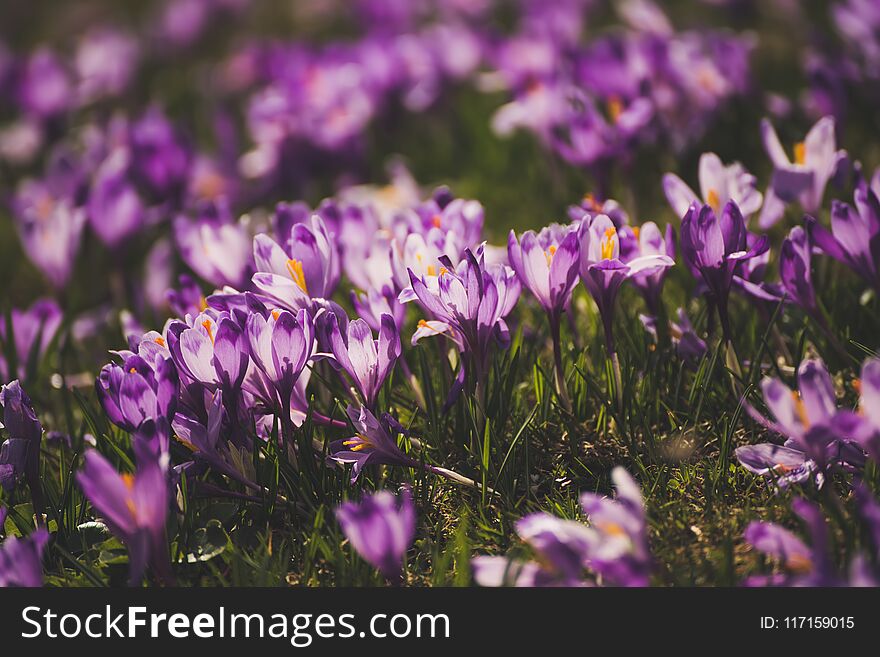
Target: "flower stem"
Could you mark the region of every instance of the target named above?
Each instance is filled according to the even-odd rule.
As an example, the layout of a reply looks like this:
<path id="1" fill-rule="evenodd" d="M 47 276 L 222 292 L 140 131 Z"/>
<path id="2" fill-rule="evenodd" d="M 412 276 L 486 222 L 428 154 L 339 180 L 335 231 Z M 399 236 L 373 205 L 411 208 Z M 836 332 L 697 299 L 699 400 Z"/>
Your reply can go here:
<path id="1" fill-rule="evenodd" d="M 558 312 L 549 314 L 549 319 L 553 344 L 554 360 L 555 384 L 557 395 L 564 409 L 570 414 L 572 410 L 572 405 L 567 390 L 562 360 L 561 345 L 560 316 Z"/>

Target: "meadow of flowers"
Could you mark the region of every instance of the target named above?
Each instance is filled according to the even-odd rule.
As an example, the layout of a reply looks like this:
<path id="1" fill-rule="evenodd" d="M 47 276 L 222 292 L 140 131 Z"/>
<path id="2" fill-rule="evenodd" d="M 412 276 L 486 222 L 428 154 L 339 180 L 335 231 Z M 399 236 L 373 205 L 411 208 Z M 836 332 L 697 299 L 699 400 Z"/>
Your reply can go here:
<path id="1" fill-rule="evenodd" d="M 872 0 L 679 0 L 294 0 L 35 1 L 4 4 L 0 36 L 0 427 L 0 586 L 791 586 L 880 586 L 880 140 L 880 4 Z"/>

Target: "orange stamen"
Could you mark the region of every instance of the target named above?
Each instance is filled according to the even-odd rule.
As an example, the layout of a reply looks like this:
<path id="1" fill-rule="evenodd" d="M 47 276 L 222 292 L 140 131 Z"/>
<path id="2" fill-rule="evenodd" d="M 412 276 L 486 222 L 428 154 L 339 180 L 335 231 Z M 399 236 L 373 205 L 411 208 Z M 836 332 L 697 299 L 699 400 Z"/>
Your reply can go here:
<path id="1" fill-rule="evenodd" d="M 613 123 L 617 123 L 623 112 L 623 104 L 620 98 L 616 96 L 612 96 L 607 102 L 608 114 Z"/>
<path id="2" fill-rule="evenodd" d="M 794 147 L 794 154 L 795 164 L 800 165 L 804 165 L 806 161 L 806 146 L 804 142 L 797 142 Z"/>
<path id="3" fill-rule="evenodd" d="M 431 222 L 434 227 L 439 228 L 441 227 L 442 217 L 438 214 L 436 214 L 432 217 Z"/>
<path id="4" fill-rule="evenodd" d="M 154 342 L 159 345 L 163 347 L 166 345 L 166 341 L 163 337 L 159 336 L 154 339 Z"/>
<path id="5" fill-rule="evenodd" d="M 214 337 L 212 331 L 211 324 L 211 320 L 206 320 L 202 322 L 202 325 L 205 329 L 210 340 L 213 345 L 214 342 Z"/>
<path id="6" fill-rule="evenodd" d="M 792 397 L 794 401 L 796 412 L 801 423 L 805 428 L 810 426 L 810 422 L 806 410 L 804 403 L 798 391 L 792 391 Z"/>

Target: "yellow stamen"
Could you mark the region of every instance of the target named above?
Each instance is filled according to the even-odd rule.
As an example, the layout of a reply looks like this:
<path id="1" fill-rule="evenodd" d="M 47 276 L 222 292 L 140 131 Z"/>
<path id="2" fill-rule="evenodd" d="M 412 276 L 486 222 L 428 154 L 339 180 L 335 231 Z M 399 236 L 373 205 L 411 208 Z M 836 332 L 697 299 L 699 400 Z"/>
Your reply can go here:
<path id="1" fill-rule="evenodd" d="M 640 236 L 640 227 L 635 225 L 632 229 L 633 234 L 636 240 L 638 240 Z"/>
<path id="2" fill-rule="evenodd" d="M 432 217 L 431 221 L 432 225 L 437 228 L 441 228 L 441 222 L 442 220 L 440 214 L 436 214 Z"/>
<path id="3" fill-rule="evenodd" d="M 159 336 L 154 339 L 154 342 L 159 345 L 163 347 L 166 345 L 166 341 L 163 337 Z"/>
<path id="4" fill-rule="evenodd" d="M 436 266 L 434 265 L 428 265 L 427 270 L 427 275 L 432 276 L 436 276 L 437 274 Z"/>
<path id="5" fill-rule="evenodd" d="M 623 111 L 623 104 L 620 98 L 616 96 L 612 96 L 607 102 L 607 106 L 608 114 L 613 123 L 617 123 Z"/>
<path id="6" fill-rule="evenodd" d="M 373 446 L 371 442 L 362 434 L 358 434 L 357 436 L 349 440 L 343 441 L 343 445 L 347 446 L 352 445 L 354 446 L 349 449 L 352 451 L 360 451 L 368 447 L 372 448 Z"/>
<path id="7" fill-rule="evenodd" d="M 810 573 L 813 569 L 813 565 L 811 560 L 807 555 L 795 554 L 787 558 L 786 567 L 791 571 L 797 573 Z"/>
<path id="8" fill-rule="evenodd" d="M 292 279 L 304 293 L 308 295 L 307 287 L 303 269 L 302 262 L 296 259 L 289 259 L 287 263 L 287 269 Z"/>
<path id="9" fill-rule="evenodd" d="M 271 312 L 272 316 L 275 321 L 277 321 L 280 315 L 280 311 L 276 309 Z"/>
<path id="10" fill-rule="evenodd" d="M 126 487 L 130 491 L 132 491 L 134 486 L 134 475 L 130 473 L 122 473 L 121 478 Z"/>
<path id="11" fill-rule="evenodd" d="M 427 321 L 423 319 L 420 319 L 417 325 L 419 329 L 420 328 L 424 328 L 428 326 Z"/>
<path id="12" fill-rule="evenodd" d="M 707 202 L 710 207 L 717 213 L 719 211 L 720 201 L 720 197 L 715 189 L 709 189 L 707 196 Z"/>
<path id="13" fill-rule="evenodd" d="M 205 297 L 203 295 L 200 299 L 199 305 L 200 311 L 205 311 L 208 307 L 208 305 Z"/>
<path id="14" fill-rule="evenodd" d="M 137 371 L 136 368 L 132 367 L 131 369 L 130 367 L 130 373 L 134 374 L 138 372 Z"/>
<path id="15" fill-rule="evenodd" d="M 597 201 L 595 197 L 592 193 L 586 193 L 583 198 L 583 205 L 588 209 L 592 211 L 597 211 L 601 210 L 601 205 Z"/>
<path id="16" fill-rule="evenodd" d="M 449 270 L 445 267 L 441 267 L 439 274 L 439 275 L 443 275 L 449 273 Z"/>
<path id="17" fill-rule="evenodd" d="M 213 345 L 214 342 L 214 337 L 212 331 L 211 324 L 211 320 L 206 320 L 202 322 L 202 325 L 205 329 L 210 340 Z"/>
<path id="18" fill-rule="evenodd" d="M 794 154 L 795 164 L 800 165 L 804 165 L 806 161 L 806 147 L 804 142 L 799 142 L 794 145 Z"/>
<path id="19" fill-rule="evenodd" d="M 798 391 L 792 391 L 792 396 L 795 406 L 796 412 L 801 423 L 805 428 L 810 426 L 810 422 L 806 410 L 804 403 Z"/>
<path id="20" fill-rule="evenodd" d="M 550 266 L 552 261 L 553 257 L 557 251 L 557 247 L 555 245 L 551 245 L 545 253 L 545 257 L 547 262 L 547 265 Z"/>
<path id="21" fill-rule="evenodd" d="M 613 226 L 606 229 L 600 246 L 601 252 L 601 259 L 606 260 L 613 258 L 614 248 L 614 241 L 616 237 L 616 230 Z"/>

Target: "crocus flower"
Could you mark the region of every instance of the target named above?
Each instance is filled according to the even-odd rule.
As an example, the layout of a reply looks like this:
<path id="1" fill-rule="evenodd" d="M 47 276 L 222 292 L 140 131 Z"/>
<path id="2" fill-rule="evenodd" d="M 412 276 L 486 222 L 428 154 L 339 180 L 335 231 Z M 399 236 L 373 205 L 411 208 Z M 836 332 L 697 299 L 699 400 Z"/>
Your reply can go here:
<path id="1" fill-rule="evenodd" d="M 66 111 L 72 104 L 73 95 L 70 77 L 56 55 L 50 49 L 42 48 L 30 56 L 26 61 L 20 79 L 18 91 L 18 100 L 22 108 L 27 112 L 44 119 L 52 118 Z"/>
<path id="2" fill-rule="evenodd" d="M 181 214 L 174 222 L 175 237 L 181 256 L 188 266 L 201 277 L 212 284 L 219 287 L 226 285 L 240 287 L 246 283 L 252 270 L 252 239 L 246 228 L 240 223 L 234 220 L 225 201 L 221 200 L 215 202 L 201 204 L 194 220 Z"/>
<path id="3" fill-rule="evenodd" d="M 510 232 L 508 240 L 508 255 L 510 263 L 520 280 L 533 294 L 548 314 L 558 316 L 569 303 L 573 289 L 577 282 L 579 259 L 578 242 L 576 229 L 551 226 L 541 230 L 537 235 L 532 231 L 526 231 L 518 242 L 514 231 Z"/>
<path id="4" fill-rule="evenodd" d="M 689 361 L 698 360 L 706 354 L 707 350 L 706 342 L 697 334 L 684 308 L 679 308 L 677 312 L 678 322 L 670 321 L 670 332 L 672 341 L 679 357 Z"/>
<path id="5" fill-rule="evenodd" d="M 45 182 L 25 181 L 19 187 L 13 203 L 16 222 L 23 248 L 28 257 L 42 272 L 55 288 L 64 288 L 71 275 L 86 221 L 86 212 L 76 199 L 65 191 L 54 189 L 51 179 Z"/>
<path id="6" fill-rule="evenodd" d="M 351 437 L 335 441 L 330 444 L 330 459 L 343 464 L 352 463 L 351 482 L 355 482 L 366 465 L 377 464 L 398 465 L 408 467 L 419 467 L 419 463 L 401 451 L 394 436 L 398 433 L 398 426 L 391 423 L 387 415 L 378 420 L 366 407 L 349 405 L 346 412 L 357 433 Z"/>
<path id="7" fill-rule="evenodd" d="M 675 254 L 675 233 L 671 225 L 667 225 L 664 235 L 654 222 L 648 221 L 639 226 L 625 226 L 618 229 L 621 259 L 627 264 L 636 259 L 645 256 L 663 255 L 674 260 Z M 661 296 L 663 285 L 668 270 L 667 266 L 657 270 L 639 274 L 632 276 L 631 282 L 641 293 L 650 312 L 655 315 L 659 315 L 661 308 Z"/>
<path id="8" fill-rule="evenodd" d="M 823 484 L 826 469 L 838 466 L 860 468 L 864 463 L 864 455 L 858 444 L 867 440 L 871 430 L 870 424 L 847 409 L 838 409 L 832 381 L 828 372 L 821 360 L 804 360 L 798 370 L 798 391 L 792 391 L 780 380 L 766 377 L 761 385 L 765 402 L 775 419 L 771 420 L 763 417 L 747 402 L 743 402 L 745 409 L 758 423 L 785 438 L 784 445 L 767 443 L 736 448 L 736 456 L 742 466 L 756 474 L 776 477 L 776 484 L 782 488 L 814 478 L 819 485 Z"/>
<path id="9" fill-rule="evenodd" d="M 618 466 L 610 473 L 618 495 L 613 500 L 595 493 L 584 493 L 579 500 L 596 538 L 590 548 L 587 566 L 606 583 L 619 586 L 648 586 L 652 563 L 648 541 L 644 501 L 638 484 L 626 470 Z"/>
<path id="10" fill-rule="evenodd" d="M 524 517 L 517 522 L 515 527 L 518 535 L 530 546 L 538 557 L 538 561 L 527 561 L 513 560 L 503 556 L 477 556 L 470 561 L 475 583 L 485 587 L 495 587 L 507 585 L 522 587 L 564 586 L 568 587 L 583 586 L 585 566 L 591 545 L 595 542 L 594 532 L 582 522 L 560 519 L 545 513 L 536 513 Z"/>
<path id="11" fill-rule="evenodd" d="M 130 176 L 132 153 L 124 146 L 116 146 L 95 173 L 87 204 L 88 219 L 92 228 L 104 244 L 111 248 L 118 247 L 142 228 L 145 220 L 147 209 Z"/>
<path id="12" fill-rule="evenodd" d="M 4 356 L 0 354 L 0 376 L 5 380 L 16 376 L 24 378 L 31 373 L 31 365 L 37 366 L 42 360 L 50 344 L 58 333 L 63 317 L 61 309 L 53 299 L 38 299 L 27 310 L 13 309 L 11 315 L 15 354 L 18 364 L 17 372 L 9 371 L 9 366 Z M 5 321 L 0 327 L 0 337 L 7 340 Z"/>
<path id="13" fill-rule="evenodd" d="M 128 432 L 137 434 L 146 422 L 155 422 L 157 443 L 153 447 L 156 454 L 166 453 L 168 449 L 169 429 L 177 406 L 179 391 L 179 380 L 177 370 L 165 346 L 165 339 L 156 333 L 153 339 L 146 342 L 157 346 L 158 350 L 142 350 L 145 356 L 153 355 L 151 359 L 127 352 L 121 365 L 112 362 L 104 366 L 96 380 L 95 387 L 99 401 L 111 422 Z"/>
<path id="14" fill-rule="evenodd" d="M 813 284 L 811 267 L 812 247 L 809 232 L 800 226 L 795 226 L 791 230 L 782 245 L 779 258 L 779 270 L 781 282 L 787 296 L 812 316 L 818 316 L 818 308 Z"/>
<path id="15" fill-rule="evenodd" d="M 249 356 L 244 332 L 237 322 L 225 313 L 215 317 L 207 313 L 203 313 L 192 320 L 192 327 L 177 321 L 168 327 L 168 346 L 175 364 L 181 373 L 212 390 L 221 387 L 233 398 L 241 385 L 248 368 Z"/>
<path id="16" fill-rule="evenodd" d="M 0 447 L 0 487 L 10 491 L 23 474 L 28 484 L 36 513 L 41 515 L 43 508 L 43 494 L 40 476 L 40 453 L 43 429 L 30 400 L 18 381 L 14 380 L 0 388 L 0 409 L 2 409 L 2 424 L 10 436 Z"/>
<path id="17" fill-rule="evenodd" d="M 814 243 L 821 251 L 847 266 L 880 293 L 880 198 L 880 184 L 870 187 L 862 183 L 857 186 L 854 194 L 855 208 L 845 203 L 836 200 L 832 201 L 830 232 L 810 216 L 806 219 Z"/>
<path id="18" fill-rule="evenodd" d="M 259 313 L 252 313 L 247 319 L 245 332 L 254 364 L 276 396 L 275 401 L 284 425 L 288 423 L 290 407 L 301 408 L 301 404 L 295 404 L 292 397 L 297 390 L 303 390 L 302 385 L 308 381 L 306 367 L 315 355 L 315 328 L 309 312 L 303 308 L 296 316 L 285 310 L 273 311 L 267 319 Z"/>
<path id="19" fill-rule="evenodd" d="M 0 588 L 7 587 L 39 587 L 43 585 L 42 564 L 42 554 L 49 539 L 49 532 L 44 528 L 40 528 L 25 538 L 9 537 L 0 544 Z M 0 529 L 5 515 L 5 510 L 0 508 Z"/>
<path id="20" fill-rule="evenodd" d="M 811 535 L 812 541 L 809 547 L 791 531 L 773 523 L 756 521 L 749 524 L 744 533 L 744 539 L 755 549 L 781 564 L 787 573 L 774 576 L 754 576 L 745 581 L 747 586 L 839 586 L 840 580 L 834 575 L 828 551 L 828 532 L 824 516 L 817 506 L 805 500 L 798 498 L 792 501 L 792 507 L 806 524 Z"/>
<path id="21" fill-rule="evenodd" d="M 336 516 L 343 532 L 357 552 L 369 563 L 375 567 L 389 580 L 396 581 L 400 578 L 404 556 L 412 543 L 415 533 L 416 517 L 414 505 L 408 488 L 404 487 L 397 498 L 388 491 L 381 491 L 366 497 L 360 502 L 345 502 L 336 509 Z"/>
<path id="22" fill-rule="evenodd" d="M 520 281 L 512 269 L 504 265 L 486 266 L 482 250 L 476 256 L 466 248 L 465 257 L 456 270 L 448 258 L 442 260 L 443 264 L 436 277 L 418 276 L 410 269 L 411 292 L 403 291 L 399 297 L 402 302 L 416 300 L 432 315 L 432 320 L 422 320 L 412 339 L 413 345 L 424 337 L 441 334 L 449 336 L 462 351 L 463 365 L 459 377 L 460 382 L 467 376 L 475 383 L 483 381 L 487 371 L 490 343 L 494 338 L 506 345 L 509 341 L 509 330 L 503 318 L 513 309 L 521 289 Z M 454 387 L 446 405 L 460 392 L 460 387 Z M 472 371 L 465 375 L 465 361 Z"/>
<path id="23" fill-rule="evenodd" d="M 763 196 L 756 188 L 756 179 L 738 161 L 726 166 L 715 153 L 708 152 L 702 155 L 699 162 L 698 176 L 700 188 L 700 197 L 680 178 L 671 172 L 663 176 L 663 187 L 667 200 L 678 217 L 683 217 L 695 201 L 709 205 L 718 214 L 730 199 L 735 201 L 745 217 L 749 217 L 761 207 Z"/>
<path id="24" fill-rule="evenodd" d="M 510 232 L 508 242 L 508 258 L 521 283 L 529 289 L 547 313 L 553 338 L 556 389 L 563 404 L 570 409 L 570 402 L 566 391 L 561 353 L 560 334 L 560 316 L 570 303 L 572 292 L 577 282 L 580 262 L 577 228 L 564 228 L 560 226 L 548 226 L 537 235 L 532 231 L 526 231 L 518 243 L 514 231 Z"/>
<path id="25" fill-rule="evenodd" d="M 764 253 L 770 247 L 766 236 L 757 239 L 751 246 L 747 246 L 747 233 L 742 215 L 735 201 L 729 201 L 724 207 L 719 217 L 709 205 L 693 204 L 683 219 L 681 227 L 681 247 L 682 255 L 688 266 L 702 278 L 718 311 L 725 339 L 730 342 L 731 336 L 727 305 L 733 278 L 739 263 Z"/>
<path id="26" fill-rule="evenodd" d="M 312 298 L 329 298 L 337 286 L 340 276 L 338 252 L 321 218 L 315 214 L 309 224 L 297 224 L 293 226 L 288 240 L 282 247 L 267 235 L 259 234 L 254 239 L 254 256 L 257 272 L 253 277 L 254 286 L 272 303 L 295 312 L 303 308 L 310 307 Z"/>
<path id="27" fill-rule="evenodd" d="M 617 295 L 621 286 L 626 280 L 636 276 L 653 274 L 673 265 L 674 261 L 668 255 L 654 254 L 638 256 L 625 263 L 620 258 L 620 242 L 616 228 L 610 218 L 605 215 L 598 215 L 589 220 L 581 221 L 578 233 L 580 244 L 580 277 L 596 303 L 603 321 L 606 346 L 609 354 L 613 359 L 616 352 L 613 335 L 613 316 Z"/>
<path id="28" fill-rule="evenodd" d="M 330 344 L 335 361 L 348 374 L 368 408 L 375 408 L 378 393 L 394 366 L 401 353 L 400 338 L 392 316 L 387 314 L 382 315 L 378 340 L 374 340 L 371 329 L 363 319 L 357 319 L 349 323 L 345 334 L 341 333 L 335 313 L 329 316 Z"/>
<path id="29" fill-rule="evenodd" d="M 591 571 L 597 583 L 619 586 L 647 586 L 652 564 L 648 543 L 644 504 L 638 484 L 623 468 L 617 467 L 611 472 L 618 494 L 616 501 L 591 492 L 581 495 L 581 506 L 589 521 L 589 525 L 576 521 L 560 519 L 545 513 L 537 513 L 525 517 L 516 523 L 517 533 L 532 547 L 539 559 L 535 562 L 513 562 L 505 557 L 477 557 L 471 561 L 475 580 L 482 586 L 501 586 L 507 584 L 518 586 L 579 586 L 587 584 L 586 571 Z"/>
<path id="30" fill-rule="evenodd" d="M 809 131 L 803 142 L 794 145 L 794 161 L 790 161 L 771 123 L 766 119 L 762 120 L 761 129 L 764 146 L 774 166 L 773 179 L 766 195 L 763 209 L 759 218 L 759 226 L 765 229 L 773 225 L 781 218 L 786 204 L 797 201 L 807 213 L 815 213 L 820 209 L 826 186 L 840 164 L 846 157 L 846 151 L 836 149 L 835 124 L 832 117 L 823 117 Z"/>
<path id="31" fill-rule="evenodd" d="M 257 490 L 262 490 L 243 470 L 244 460 L 242 452 L 235 451 L 220 439 L 223 429 L 223 408 L 222 390 L 215 392 L 208 408 L 207 419 L 205 423 L 183 413 L 177 413 L 172 423 L 177 440 L 191 451 L 194 458 L 208 465 L 216 472 L 227 476 L 250 488 Z M 248 460 L 248 465 L 253 462 Z"/>
<path id="32" fill-rule="evenodd" d="M 127 545 L 129 552 L 129 585 L 138 585 L 148 564 L 152 566 L 160 580 L 167 583 L 171 582 L 171 571 L 165 533 L 165 526 L 169 503 L 169 484 L 167 476 L 159 462 L 154 458 L 138 458 L 138 470 L 134 473 L 121 474 L 97 451 L 89 450 L 85 453 L 83 466 L 76 476 L 85 496 L 107 524 L 113 534 Z"/>

